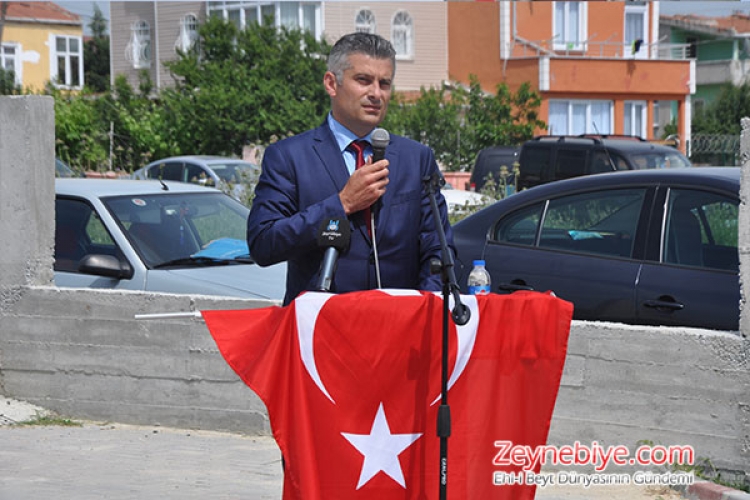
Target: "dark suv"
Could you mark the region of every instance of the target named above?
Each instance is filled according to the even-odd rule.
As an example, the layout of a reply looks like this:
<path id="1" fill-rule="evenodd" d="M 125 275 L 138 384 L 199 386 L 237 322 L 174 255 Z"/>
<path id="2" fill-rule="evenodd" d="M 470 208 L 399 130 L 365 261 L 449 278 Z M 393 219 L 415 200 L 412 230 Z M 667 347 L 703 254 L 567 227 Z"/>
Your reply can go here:
<path id="1" fill-rule="evenodd" d="M 636 136 L 582 135 L 578 136 L 538 136 L 524 143 L 521 148 L 519 161 L 520 165 L 517 186 L 518 190 L 557 180 L 585 175 L 618 170 L 634 170 L 656 168 L 675 168 L 692 166 L 690 162 L 679 150 L 672 147 L 653 143 Z"/>
<path id="2" fill-rule="evenodd" d="M 470 180 L 471 189 L 478 192 L 480 191 L 488 179 L 492 178 L 496 184 L 501 180 L 501 167 L 506 167 L 510 177 L 505 181 L 509 184 L 513 183 L 513 175 L 518 163 L 520 147 L 506 146 L 493 146 L 481 150 L 477 156 Z"/>

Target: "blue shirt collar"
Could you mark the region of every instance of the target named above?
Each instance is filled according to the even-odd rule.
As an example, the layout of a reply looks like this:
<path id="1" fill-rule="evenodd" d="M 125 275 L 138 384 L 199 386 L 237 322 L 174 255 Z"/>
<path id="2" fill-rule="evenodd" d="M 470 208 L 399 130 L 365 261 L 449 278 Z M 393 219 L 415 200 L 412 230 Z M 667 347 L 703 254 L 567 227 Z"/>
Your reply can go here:
<path id="1" fill-rule="evenodd" d="M 340 150 L 343 153 L 352 141 L 360 139 L 370 142 L 371 132 L 362 138 L 358 137 L 352 132 L 334 118 L 329 111 L 327 122 L 336 140 Z"/>

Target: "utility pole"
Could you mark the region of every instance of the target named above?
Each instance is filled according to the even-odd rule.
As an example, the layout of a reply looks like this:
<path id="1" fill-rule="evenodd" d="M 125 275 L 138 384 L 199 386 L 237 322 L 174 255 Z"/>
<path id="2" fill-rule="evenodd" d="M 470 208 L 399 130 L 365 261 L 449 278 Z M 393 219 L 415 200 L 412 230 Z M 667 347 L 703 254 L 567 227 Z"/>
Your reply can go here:
<path id="1" fill-rule="evenodd" d="M 0 43 L 2 42 L 3 34 L 3 30 L 5 22 L 7 10 L 8 10 L 8 2 L 4 1 L 0 1 Z"/>

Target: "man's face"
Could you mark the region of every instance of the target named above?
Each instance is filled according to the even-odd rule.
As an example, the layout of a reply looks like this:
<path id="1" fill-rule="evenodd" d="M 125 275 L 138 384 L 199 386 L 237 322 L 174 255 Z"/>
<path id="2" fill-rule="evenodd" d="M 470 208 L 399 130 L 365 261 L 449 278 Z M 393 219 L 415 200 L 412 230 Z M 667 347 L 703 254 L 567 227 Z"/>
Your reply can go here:
<path id="1" fill-rule="evenodd" d="M 342 82 L 340 84 L 331 72 L 327 72 L 324 77 L 324 86 L 331 99 L 333 117 L 343 125 L 360 137 L 367 134 L 380 124 L 385 117 L 390 96 L 393 73 L 393 66 L 389 59 L 380 59 L 356 53 L 349 56 L 350 68 L 344 71 Z"/>

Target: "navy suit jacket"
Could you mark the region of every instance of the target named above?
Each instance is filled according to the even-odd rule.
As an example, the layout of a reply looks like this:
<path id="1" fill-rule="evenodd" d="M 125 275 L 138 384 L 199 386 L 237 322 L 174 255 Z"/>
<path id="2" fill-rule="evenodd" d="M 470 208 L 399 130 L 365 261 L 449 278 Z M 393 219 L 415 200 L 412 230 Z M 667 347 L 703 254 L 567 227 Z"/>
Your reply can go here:
<path id="1" fill-rule="evenodd" d="M 288 260 L 285 303 L 289 303 L 302 291 L 316 289 L 324 251 L 316 242 L 321 222 L 346 216 L 338 195 L 350 177 L 342 155 L 328 124 L 319 127 L 269 146 L 264 153 L 261 174 L 248 220 L 247 238 L 252 257 L 261 267 Z M 442 287 L 440 275 L 430 275 L 429 263 L 431 259 L 441 257 L 440 242 L 423 178 L 439 171 L 432 151 L 427 147 L 407 138 L 392 135 L 384 157 L 389 161 L 389 181 L 376 220 L 376 236 L 382 287 L 440 291 Z M 372 246 L 364 215 L 359 212 L 348 216 L 351 223 L 351 244 L 339 257 L 331 291 L 336 293 L 377 288 Z M 438 193 L 437 199 L 447 240 L 452 248 L 452 234 L 443 197 Z"/>

